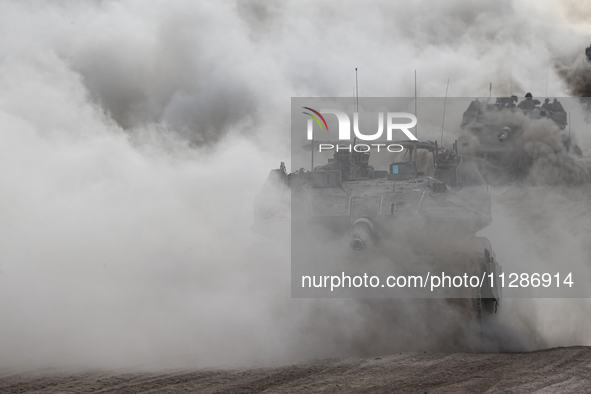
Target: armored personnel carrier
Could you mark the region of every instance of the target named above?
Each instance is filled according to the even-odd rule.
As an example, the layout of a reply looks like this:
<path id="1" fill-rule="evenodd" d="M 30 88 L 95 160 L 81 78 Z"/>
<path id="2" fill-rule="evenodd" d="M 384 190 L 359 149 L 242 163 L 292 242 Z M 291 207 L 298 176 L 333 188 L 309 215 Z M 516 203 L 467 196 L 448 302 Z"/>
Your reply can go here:
<path id="1" fill-rule="evenodd" d="M 288 174 L 283 163 L 279 169 L 272 170 L 255 203 L 255 230 L 264 233 L 276 233 L 277 224 L 291 220 L 293 234 L 311 232 L 313 227 L 320 226 L 346 242 L 340 244 L 347 248 L 346 243 L 353 254 L 371 253 L 376 250 L 385 250 L 390 259 L 388 264 L 405 267 L 410 273 L 420 266 L 432 273 L 441 272 L 474 275 L 487 278 L 500 273 L 501 268 L 496 260 L 489 241 L 474 234 L 491 223 L 491 204 L 489 188 L 473 163 L 467 162 L 457 153 L 457 146 L 446 150 L 431 141 L 395 141 L 406 150 L 401 160 L 390 163 L 387 168 L 375 169 L 369 163 L 369 153 L 335 152 L 333 161 L 309 171 L 301 170 Z M 501 290 L 486 280 L 482 287 L 469 289 L 472 293 L 462 296 L 472 313 L 480 319 L 483 312 L 495 314 L 500 302 Z M 418 162 L 430 162 L 431 177 L 418 168 Z M 403 252 L 407 252 L 404 258 L 395 258 Z"/>
<path id="2" fill-rule="evenodd" d="M 557 129 L 564 130 L 567 125 L 567 115 L 561 103 L 556 99 L 545 99 L 543 104 L 536 100 L 528 93 L 525 99 L 518 104 L 516 96 L 497 98 L 494 104 L 477 100 L 472 101 L 463 115 L 461 128 L 467 132 L 458 139 L 462 155 L 476 164 L 481 173 L 488 183 L 503 183 L 522 178 L 526 176 L 532 164 L 532 159 L 525 150 L 523 137 L 525 125 L 528 119 L 534 120 L 547 118 L 552 121 Z M 561 134 L 563 148 L 567 153 L 570 148 L 570 139 L 567 134 Z"/>

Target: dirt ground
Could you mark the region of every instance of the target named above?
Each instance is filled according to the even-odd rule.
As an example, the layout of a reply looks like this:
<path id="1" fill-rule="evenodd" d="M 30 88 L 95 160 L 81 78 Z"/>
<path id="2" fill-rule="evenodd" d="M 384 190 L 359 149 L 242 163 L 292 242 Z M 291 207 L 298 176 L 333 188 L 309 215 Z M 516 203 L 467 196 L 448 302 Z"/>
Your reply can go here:
<path id="1" fill-rule="evenodd" d="M 45 370 L 18 372 L 6 370 L 0 371 L 0 393 L 7 393 L 246 393 L 257 392 L 280 393 L 352 392 L 375 393 L 404 393 L 513 392 L 517 393 L 532 392 L 546 393 L 585 392 L 591 391 L 591 347 L 567 347 L 527 353 L 484 354 L 443 354 L 405 353 L 369 359 L 355 358 L 324 360 L 272 368 L 228 369 L 207 369 L 191 371 L 167 370 L 152 373 L 123 371 L 96 371 L 67 373 Z"/>

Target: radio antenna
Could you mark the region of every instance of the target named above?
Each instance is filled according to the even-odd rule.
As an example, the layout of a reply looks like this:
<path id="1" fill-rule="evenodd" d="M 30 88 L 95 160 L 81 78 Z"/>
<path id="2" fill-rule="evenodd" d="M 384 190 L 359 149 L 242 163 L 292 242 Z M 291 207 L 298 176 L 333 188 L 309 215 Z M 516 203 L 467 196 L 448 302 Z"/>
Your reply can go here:
<path id="1" fill-rule="evenodd" d="M 513 96 L 512 91 L 512 69 L 510 66 L 510 96 Z"/>
<path id="2" fill-rule="evenodd" d="M 447 84 L 445 96 L 444 100 L 443 115 L 442 123 L 441 138 L 441 144 L 443 147 L 443 139 L 444 125 L 446 106 L 446 101 L 448 93 L 449 81 L 449 79 L 448 78 Z"/>
<path id="3" fill-rule="evenodd" d="M 350 175 L 349 175 L 352 179 L 356 178 L 356 171 L 354 163 L 354 159 L 352 153 L 352 151 L 349 155 L 349 165 Z M 355 68 L 355 83 L 356 81 L 355 89 L 356 97 L 355 95 L 356 101 L 356 110 L 357 116 L 359 116 L 358 93 L 358 70 L 359 69 Z M 353 150 L 356 144 L 356 139 L 357 137 L 355 135 L 353 142 Z"/>
<path id="4" fill-rule="evenodd" d="M 489 85 L 489 100 L 491 99 L 492 95 L 492 81 Z"/>
<path id="5" fill-rule="evenodd" d="M 355 72 L 356 86 L 356 110 L 357 114 L 359 112 L 358 99 L 359 95 L 358 94 L 358 77 L 357 68 L 355 68 Z"/>
<path id="6" fill-rule="evenodd" d="M 311 167 L 310 171 L 314 171 L 314 154 L 315 144 L 314 137 L 312 134 L 311 149 Z M 311 122 L 311 119 L 307 120 L 310 122 Z"/>
<path id="7" fill-rule="evenodd" d="M 414 87 L 415 105 L 415 117 L 417 117 L 417 77 L 416 68 L 414 71 Z M 417 125 L 415 125 L 415 137 L 419 138 L 418 137 L 418 122 L 417 120 Z"/>

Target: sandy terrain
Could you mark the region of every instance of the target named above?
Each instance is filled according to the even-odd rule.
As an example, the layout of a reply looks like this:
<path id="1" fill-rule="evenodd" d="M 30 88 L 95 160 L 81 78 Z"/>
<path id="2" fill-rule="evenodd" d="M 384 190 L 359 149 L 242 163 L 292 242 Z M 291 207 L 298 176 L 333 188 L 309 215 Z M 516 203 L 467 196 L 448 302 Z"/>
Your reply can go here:
<path id="1" fill-rule="evenodd" d="M 228 393 L 273 392 L 281 393 L 306 392 L 422 393 L 475 392 L 542 392 L 546 393 L 585 392 L 591 390 L 591 347 L 569 347 L 526 353 L 494 354 L 441 354 L 405 353 L 369 359 L 354 358 L 316 361 L 283 367 L 221 370 L 173 371 L 168 370 L 155 373 L 139 373 L 119 371 L 96 371 L 72 374 L 47 371 L 30 371 L 19 373 L 3 370 L 0 376 L 0 393 L 100 393 L 105 392 L 128 393 Z"/>

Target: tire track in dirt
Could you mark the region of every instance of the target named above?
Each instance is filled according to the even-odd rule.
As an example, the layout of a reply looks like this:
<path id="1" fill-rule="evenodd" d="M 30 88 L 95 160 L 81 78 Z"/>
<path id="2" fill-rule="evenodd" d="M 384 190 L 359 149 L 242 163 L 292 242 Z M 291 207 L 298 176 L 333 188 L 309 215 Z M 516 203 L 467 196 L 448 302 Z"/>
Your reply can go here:
<path id="1" fill-rule="evenodd" d="M 401 392 L 440 393 L 463 392 L 579 392 L 591 390 L 591 347 L 571 347 L 551 349 L 529 353 L 473 354 L 460 353 L 448 354 L 404 353 L 373 359 L 350 358 L 344 359 L 319 360 L 287 366 L 267 368 L 185 371 L 161 371 L 154 373 L 137 372 L 95 371 L 80 373 L 52 373 L 47 370 L 20 372 L 0 371 L 0 393 L 160 393 L 253 393 L 257 392 L 290 393 L 302 392 L 313 393 L 340 392 L 382 393 Z"/>

